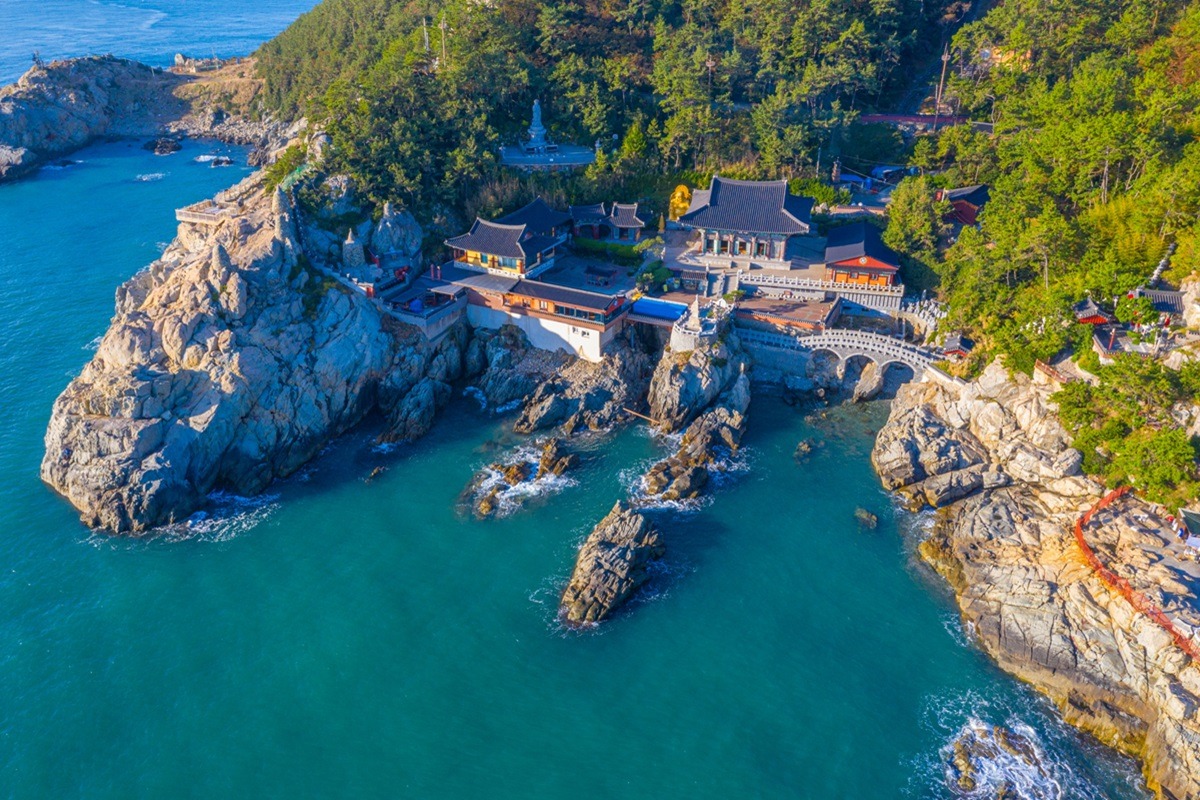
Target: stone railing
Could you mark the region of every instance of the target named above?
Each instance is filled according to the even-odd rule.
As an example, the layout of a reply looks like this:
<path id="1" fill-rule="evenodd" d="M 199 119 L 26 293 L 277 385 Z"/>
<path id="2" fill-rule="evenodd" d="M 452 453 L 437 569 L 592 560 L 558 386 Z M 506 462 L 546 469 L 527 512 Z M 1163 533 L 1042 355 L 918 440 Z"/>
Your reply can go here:
<path id="1" fill-rule="evenodd" d="M 793 336 L 740 329 L 737 334 L 742 340 L 781 349 L 808 352 L 825 349 L 832 352 L 840 358 L 845 358 L 855 355 L 865 355 L 882 364 L 892 360 L 905 363 L 919 373 L 931 368 L 936 359 L 933 354 L 921 348 L 878 334 L 862 331 L 836 329 L 819 334 L 807 336 Z"/>

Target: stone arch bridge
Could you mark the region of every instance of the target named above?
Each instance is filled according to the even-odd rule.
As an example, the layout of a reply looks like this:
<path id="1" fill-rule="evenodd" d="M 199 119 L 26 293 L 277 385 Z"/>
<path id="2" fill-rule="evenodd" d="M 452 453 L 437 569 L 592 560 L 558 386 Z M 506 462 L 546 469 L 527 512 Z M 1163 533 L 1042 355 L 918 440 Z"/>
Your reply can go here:
<path id="1" fill-rule="evenodd" d="M 912 344 L 890 337 L 864 331 L 836 329 L 809 336 L 793 336 L 739 328 L 737 333 L 744 343 L 768 347 L 773 350 L 808 355 L 819 352 L 827 352 L 839 358 L 839 373 L 843 370 L 846 363 L 854 357 L 864 357 L 875 363 L 883 371 L 896 364 L 908 366 L 918 380 L 929 370 L 944 374 L 933 365 L 937 358 L 932 352 Z"/>

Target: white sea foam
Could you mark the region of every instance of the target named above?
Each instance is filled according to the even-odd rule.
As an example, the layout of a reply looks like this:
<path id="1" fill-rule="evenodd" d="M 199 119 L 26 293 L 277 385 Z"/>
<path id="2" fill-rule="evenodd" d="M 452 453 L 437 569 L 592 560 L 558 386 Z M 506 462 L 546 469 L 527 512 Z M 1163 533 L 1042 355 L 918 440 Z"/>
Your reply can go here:
<path id="1" fill-rule="evenodd" d="M 167 173 L 158 172 L 156 173 L 150 173 L 140 174 L 135 177 L 135 181 L 140 182 L 153 182 L 161 180 L 166 177 Z"/>
<path id="2" fill-rule="evenodd" d="M 211 542 L 225 542 L 249 531 L 270 517 L 280 506 L 278 494 L 265 494 L 252 497 L 246 497 L 226 492 L 215 492 L 210 495 L 208 508 L 194 513 L 184 524 L 169 526 L 162 529 L 160 538 L 169 541 L 197 540 Z"/>
<path id="3" fill-rule="evenodd" d="M 197 163 L 207 163 L 211 162 L 217 158 L 218 156 L 211 154 L 203 154 L 195 157 L 193 161 Z"/>
<path id="4" fill-rule="evenodd" d="M 1073 783 L 1073 774 L 1068 765 L 1057 759 L 1044 748 L 1036 731 L 1022 720 L 1009 720 L 1003 726 L 1009 733 L 1010 747 L 1000 746 L 993 732 L 996 726 L 972 716 L 939 752 L 943 762 L 946 785 L 955 797 L 989 799 L 1001 796 L 1002 787 L 1010 787 L 1015 796 L 1028 800 L 1059 800 L 1080 796 L 1065 787 Z M 968 742 L 974 788 L 963 788 L 956 779 L 955 742 Z"/>
<path id="5" fill-rule="evenodd" d="M 578 484 L 576 479 L 568 475 L 547 474 L 539 478 L 523 481 L 511 486 L 507 484 L 502 473 L 489 465 L 483 468 L 480 480 L 474 485 L 472 495 L 476 499 L 488 496 L 497 486 L 505 486 L 495 495 L 495 517 L 508 516 L 524 507 L 530 500 L 553 495 Z M 535 474 L 542 454 L 542 441 L 519 446 L 498 462 L 505 465 L 523 463 L 529 465 L 531 474 Z"/>
<path id="6" fill-rule="evenodd" d="M 103 339 L 103 335 L 98 335 L 83 346 L 83 349 L 94 352 L 98 349 Z"/>
<path id="7" fill-rule="evenodd" d="M 1091 780 L 1102 774 L 1119 778 L 1127 771 L 1127 766 L 1116 761 L 1100 763 L 1086 762 L 1090 777 L 1081 773 L 1062 755 L 1076 750 L 1078 736 L 1054 715 L 1047 701 L 1029 691 L 1007 696 L 994 686 L 987 692 L 973 690 L 929 697 L 922 721 L 942 743 L 936 751 L 915 758 L 908 795 L 925 798 L 953 797 L 974 800 L 993 800 L 1006 785 L 1022 800 L 1064 800 L 1080 798 L 1099 799 L 1108 796 Z M 968 742 L 975 788 L 962 787 L 956 779 L 955 743 L 961 740 Z M 996 741 L 994 730 L 999 725 L 1009 733 L 1007 746 Z M 1109 753 L 1101 753 L 1096 745 L 1101 761 L 1112 757 Z M 1136 772 L 1129 771 L 1131 786 L 1136 783 Z"/>
<path id="8" fill-rule="evenodd" d="M 478 387 L 472 386 L 467 386 L 463 391 L 463 396 L 472 398 L 478 403 L 481 411 L 486 411 L 488 407 L 488 402 L 485 394 Z"/>

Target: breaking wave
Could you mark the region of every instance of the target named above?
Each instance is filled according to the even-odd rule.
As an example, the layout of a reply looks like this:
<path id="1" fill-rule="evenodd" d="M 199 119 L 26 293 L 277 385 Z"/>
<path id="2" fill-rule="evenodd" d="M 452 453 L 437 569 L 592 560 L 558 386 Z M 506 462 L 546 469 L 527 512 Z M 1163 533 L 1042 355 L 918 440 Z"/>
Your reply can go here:
<path id="1" fill-rule="evenodd" d="M 166 177 L 167 173 L 158 172 L 156 173 L 146 173 L 137 175 L 134 180 L 137 182 L 153 182 L 162 180 Z"/>
<path id="2" fill-rule="evenodd" d="M 478 474 L 478 478 L 469 491 L 472 503 L 490 495 L 500 486 L 493 498 L 495 508 L 492 517 L 506 517 L 522 509 L 532 500 L 547 497 L 579 484 L 573 476 L 548 474 L 509 485 L 501 471 L 488 464 Z M 498 463 L 505 465 L 524 464 L 528 465 L 532 475 L 536 475 L 542 454 L 541 441 L 519 446 Z"/>
<path id="3" fill-rule="evenodd" d="M 936 751 L 917 758 L 908 795 L 924 798 L 962 798 L 969 800 L 1012 798 L 1022 800 L 1072 800 L 1079 798 L 1098 800 L 1113 797 L 1096 784 L 1121 785 L 1133 790 L 1128 796 L 1140 796 L 1135 779 L 1127 777 L 1126 765 L 1117 762 L 1117 757 L 1095 745 L 1097 757 L 1074 766 L 1060 755 L 1076 748 L 1077 735 L 1052 714 L 1042 699 L 1031 696 L 1012 698 L 990 697 L 974 690 L 930 699 L 925 708 L 925 724 L 941 742 Z"/>
<path id="4" fill-rule="evenodd" d="M 194 513 L 184 524 L 165 527 L 161 538 L 168 541 L 200 540 L 210 542 L 228 541 L 255 528 L 278 510 L 280 506 L 278 494 L 265 494 L 253 497 L 246 497 L 226 492 L 215 492 L 210 495 L 208 508 Z"/>

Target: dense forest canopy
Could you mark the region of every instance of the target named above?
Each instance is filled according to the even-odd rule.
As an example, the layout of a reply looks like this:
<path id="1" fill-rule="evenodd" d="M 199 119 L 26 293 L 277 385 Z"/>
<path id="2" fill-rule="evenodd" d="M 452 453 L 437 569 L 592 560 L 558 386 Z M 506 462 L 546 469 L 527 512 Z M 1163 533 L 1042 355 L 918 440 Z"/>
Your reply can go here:
<path id="1" fill-rule="evenodd" d="M 450 0 L 445 1 L 327 0 L 258 52 L 269 111 L 287 116 L 303 113 L 333 136 L 329 167 L 351 175 L 370 201 L 399 200 L 437 232 L 448 232 L 474 215 L 510 210 L 539 192 L 553 203 L 646 200 L 651 210 L 679 181 L 701 186 L 715 170 L 732 177 L 793 179 L 795 188 L 829 202 L 838 194 L 826 183 L 834 156 L 850 171 L 869 171 L 872 165 L 906 163 L 916 172 L 892 191 L 885 240 L 902 254 L 908 288 L 936 291 L 948 313 L 941 330 L 963 329 L 979 346 L 959 371 L 967 375 L 1000 354 L 1018 371 L 1070 349 L 1099 385 L 1074 385 L 1060 396 L 1063 420 L 1076 432 L 1088 472 L 1142 487 L 1158 498 L 1193 496 L 1198 487 L 1194 442 L 1172 422 L 1172 408 L 1200 399 L 1200 368 L 1173 371 L 1131 355 L 1102 368 L 1091 350 L 1091 328 L 1075 323 L 1070 305 L 1089 295 L 1126 320 L 1140 315 L 1136 302 L 1117 300 L 1144 283 L 1169 252 L 1168 279 L 1179 281 L 1200 264 L 1200 0 L 974 0 L 576 0 Z M 541 98 L 553 137 L 604 147 L 583 175 L 515 175 L 497 169 L 498 146 L 519 140 L 535 98 Z M 914 112 L 937 78 L 944 43 L 949 57 L 942 112 L 977 121 L 913 137 L 886 126 L 854 123 L 867 110 Z M 937 188 L 988 184 L 991 197 L 977 227 L 951 228 Z"/>
<path id="2" fill-rule="evenodd" d="M 447 0 L 443 3 L 373 0 L 326 0 L 258 52 L 269 110 L 286 115 L 306 113 L 334 136 L 336 165 L 354 174 L 372 199 L 400 199 L 428 220 L 442 208 L 487 207 L 492 197 L 504 202 L 504 182 L 493 168 L 500 143 L 515 142 L 527 123 L 533 99 L 542 99 L 551 133 L 563 141 L 621 143 L 589 173 L 593 189 L 683 169 L 731 171 L 761 177 L 812 175 L 819 149 L 853 151 L 858 143 L 844 126 L 864 109 L 890 107 L 936 50 L 948 26 L 968 8 L 955 0 L 691 0 L 586 0 L 577 3 L 536 0 Z M 885 149 L 902 150 L 898 137 L 885 133 Z M 872 153 L 880 151 L 878 141 L 866 141 Z"/>

